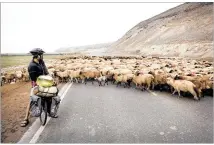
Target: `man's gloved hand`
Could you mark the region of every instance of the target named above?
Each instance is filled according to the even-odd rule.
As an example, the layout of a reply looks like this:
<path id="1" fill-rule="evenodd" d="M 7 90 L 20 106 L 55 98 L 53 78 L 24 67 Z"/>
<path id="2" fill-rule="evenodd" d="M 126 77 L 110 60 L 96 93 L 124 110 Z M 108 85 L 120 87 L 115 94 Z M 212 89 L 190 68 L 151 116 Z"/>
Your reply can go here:
<path id="1" fill-rule="evenodd" d="M 37 86 L 36 82 L 34 81 L 31 82 L 32 86 L 33 87 Z"/>
<path id="2" fill-rule="evenodd" d="M 58 84 L 56 80 L 53 80 L 54 83 L 53 86 L 57 86 Z"/>

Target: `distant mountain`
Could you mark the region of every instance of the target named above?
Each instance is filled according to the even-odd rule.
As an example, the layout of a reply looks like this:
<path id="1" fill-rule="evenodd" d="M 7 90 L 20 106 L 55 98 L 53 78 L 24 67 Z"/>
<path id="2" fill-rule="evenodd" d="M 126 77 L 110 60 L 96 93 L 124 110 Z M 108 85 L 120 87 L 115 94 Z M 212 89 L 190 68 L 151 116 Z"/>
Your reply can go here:
<path id="1" fill-rule="evenodd" d="M 100 43 L 102 44 L 97 44 L 82 46 L 71 47 L 61 48 L 57 49 L 56 52 L 68 52 L 79 53 L 77 52 L 84 53 L 90 53 L 88 54 L 94 53 L 98 53 L 96 52 L 102 53 L 106 51 L 106 49 L 113 43 Z"/>
<path id="2" fill-rule="evenodd" d="M 110 46 L 107 51 L 110 54 L 136 54 L 158 56 L 169 56 L 190 57 L 194 57 L 213 58 L 213 38 L 214 30 L 213 3 L 207 3 L 203 2 L 201 3 L 185 3 L 169 10 L 156 16 L 149 19 L 141 22 L 128 31 L 124 36 Z"/>

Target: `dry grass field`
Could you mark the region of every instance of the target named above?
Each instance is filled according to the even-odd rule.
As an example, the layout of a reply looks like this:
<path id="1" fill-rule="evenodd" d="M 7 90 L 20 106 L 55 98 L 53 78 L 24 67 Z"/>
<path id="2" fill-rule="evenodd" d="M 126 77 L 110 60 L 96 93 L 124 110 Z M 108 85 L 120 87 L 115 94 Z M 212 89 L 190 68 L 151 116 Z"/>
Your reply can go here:
<path id="1" fill-rule="evenodd" d="M 23 65 L 28 65 L 32 58 L 32 56 L 27 55 L 25 56 L 1 56 L 1 68 L 5 68 L 14 66 Z M 44 55 L 44 59 L 45 61 L 47 60 L 56 59 L 60 57 L 60 55 Z"/>

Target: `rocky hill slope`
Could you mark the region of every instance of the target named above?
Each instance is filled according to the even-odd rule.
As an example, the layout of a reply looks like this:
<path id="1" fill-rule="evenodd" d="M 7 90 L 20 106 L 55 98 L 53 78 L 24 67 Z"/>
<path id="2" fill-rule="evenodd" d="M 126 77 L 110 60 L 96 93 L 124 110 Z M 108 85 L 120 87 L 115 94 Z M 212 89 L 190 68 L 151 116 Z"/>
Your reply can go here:
<path id="1" fill-rule="evenodd" d="M 148 56 L 148 55 L 157 56 L 185 57 L 200 58 L 198 57 L 207 58 L 213 58 L 213 34 L 214 30 L 213 23 L 213 3 L 185 3 L 158 15 L 147 20 L 141 22 L 135 26 L 130 30 L 120 39 L 111 45 L 107 52 L 110 54 L 138 54 Z"/>

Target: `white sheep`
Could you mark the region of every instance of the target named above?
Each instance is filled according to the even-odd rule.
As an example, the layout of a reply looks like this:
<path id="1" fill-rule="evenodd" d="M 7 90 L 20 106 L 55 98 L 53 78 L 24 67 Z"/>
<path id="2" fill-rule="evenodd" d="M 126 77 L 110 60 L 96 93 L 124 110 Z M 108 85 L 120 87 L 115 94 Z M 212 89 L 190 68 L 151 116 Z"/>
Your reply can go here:
<path id="1" fill-rule="evenodd" d="M 99 76 L 101 77 L 96 77 L 95 80 L 97 80 L 100 87 L 101 85 L 102 87 L 102 82 L 104 82 L 104 86 L 106 83 L 108 85 L 107 77 L 105 76 Z"/>

